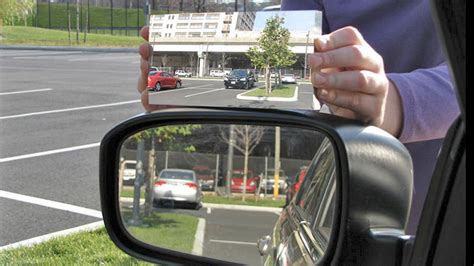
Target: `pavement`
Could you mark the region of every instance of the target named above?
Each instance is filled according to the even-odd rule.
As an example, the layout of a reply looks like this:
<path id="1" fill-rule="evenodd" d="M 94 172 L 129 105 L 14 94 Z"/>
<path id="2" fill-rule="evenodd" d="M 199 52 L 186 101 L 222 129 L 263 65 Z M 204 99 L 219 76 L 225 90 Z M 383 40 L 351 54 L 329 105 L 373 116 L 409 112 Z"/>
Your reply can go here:
<path id="1" fill-rule="evenodd" d="M 0 247 L 101 221 L 98 170 L 99 145 L 103 136 L 118 123 L 143 111 L 136 88 L 139 57 L 137 53 L 50 49 L 10 49 L 0 49 L 0 214 Z M 242 107 L 311 109 L 312 88 L 308 85 L 300 85 L 298 102 L 269 102 L 237 100 L 235 96 L 242 90 L 225 90 L 221 80 L 184 80 L 182 89 L 160 91 L 155 97 L 160 104 L 207 105 Z M 220 218 L 214 222 L 207 222 L 206 228 L 233 228 L 238 231 L 223 240 L 238 241 L 241 224 L 250 227 L 264 219 L 258 215 L 270 215 L 272 221 L 265 224 L 265 230 L 272 228 L 277 215 L 270 212 L 251 212 L 236 219 Z M 218 252 L 219 243 L 208 254 L 226 254 L 228 259 L 232 259 L 232 248 L 225 252 Z M 215 210 L 217 213 L 238 212 L 235 210 Z M 249 228 L 249 235 L 256 233 Z"/>

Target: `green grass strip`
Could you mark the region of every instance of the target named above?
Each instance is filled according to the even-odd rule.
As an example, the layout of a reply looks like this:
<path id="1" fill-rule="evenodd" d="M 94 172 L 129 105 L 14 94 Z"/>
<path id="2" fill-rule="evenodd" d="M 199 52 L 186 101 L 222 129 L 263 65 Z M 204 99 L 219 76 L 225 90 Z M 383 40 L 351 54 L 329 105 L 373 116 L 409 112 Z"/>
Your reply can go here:
<path id="1" fill-rule="evenodd" d="M 25 247 L 1 251 L 0 254 L 0 265 L 153 265 L 134 258 L 128 255 L 116 247 L 110 239 L 104 227 L 96 231 L 78 233 L 63 237 L 59 237 L 30 247 Z M 127 228 L 136 238 L 150 244 L 190 253 L 194 242 L 194 238 L 198 222 L 198 218 L 187 215 L 168 213 L 159 213 L 155 212 L 149 217 L 144 218 L 142 226 L 131 226 Z M 130 215 L 129 210 L 125 211 L 124 216 Z"/>
<path id="2" fill-rule="evenodd" d="M 293 97 L 296 89 L 296 85 L 284 85 L 280 87 L 273 88 L 272 92 L 271 92 L 268 96 L 264 87 L 260 87 L 256 89 L 250 91 L 242 95 L 243 96 L 265 97 L 276 97 L 289 98 Z"/>
<path id="3" fill-rule="evenodd" d="M 2 30 L 3 39 L 0 40 L 0 44 L 21 45 L 57 46 L 65 46 L 96 47 L 121 47 L 138 48 L 141 43 L 146 42 L 140 37 L 120 36 L 100 34 L 87 34 L 87 40 L 85 44 L 83 41 L 83 34 L 80 34 L 80 39 L 79 43 L 76 43 L 76 36 L 74 32 L 71 32 L 71 43 L 69 43 L 68 37 L 68 33 L 65 31 L 44 29 L 40 28 L 17 26 L 4 26 Z"/>
<path id="4" fill-rule="evenodd" d="M 57 238 L 48 241 L 31 247 L 26 247 L 13 249 L 0 252 L 0 265 L 105 265 L 152 265 L 136 259 L 126 254 L 115 246 L 106 232 L 105 228 L 90 232 L 85 232 Z"/>

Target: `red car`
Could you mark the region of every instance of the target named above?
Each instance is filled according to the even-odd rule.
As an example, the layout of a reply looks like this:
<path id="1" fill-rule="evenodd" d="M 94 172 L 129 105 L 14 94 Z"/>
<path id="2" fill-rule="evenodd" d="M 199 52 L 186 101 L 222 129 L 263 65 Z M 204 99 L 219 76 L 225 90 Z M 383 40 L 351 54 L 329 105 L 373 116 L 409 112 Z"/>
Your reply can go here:
<path id="1" fill-rule="evenodd" d="M 291 200 L 296 193 L 298 192 L 301 185 L 307 172 L 308 168 L 307 166 L 302 166 L 298 172 L 293 178 L 292 180 L 287 180 L 289 183 L 287 187 L 286 194 L 286 205 L 288 205 Z"/>
<path id="2" fill-rule="evenodd" d="M 167 72 L 161 71 L 150 71 L 148 75 L 148 87 L 152 89 L 154 91 L 159 91 L 163 88 L 180 88 L 182 84 L 180 77 L 176 77 L 171 74 Z"/>
<path id="3" fill-rule="evenodd" d="M 244 171 L 242 170 L 233 170 L 233 172 L 231 182 L 231 188 L 232 192 L 242 193 L 243 191 L 243 187 Z M 248 171 L 247 174 L 246 193 L 253 193 L 257 190 L 259 177 L 255 177 L 252 171 Z"/>
<path id="4" fill-rule="evenodd" d="M 198 180 L 201 185 L 202 190 L 210 190 L 210 191 L 214 190 L 215 184 L 215 177 L 212 173 L 209 167 L 202 165 L 195 165 L 192 170 L 194 170 L 197 176 Z"/>

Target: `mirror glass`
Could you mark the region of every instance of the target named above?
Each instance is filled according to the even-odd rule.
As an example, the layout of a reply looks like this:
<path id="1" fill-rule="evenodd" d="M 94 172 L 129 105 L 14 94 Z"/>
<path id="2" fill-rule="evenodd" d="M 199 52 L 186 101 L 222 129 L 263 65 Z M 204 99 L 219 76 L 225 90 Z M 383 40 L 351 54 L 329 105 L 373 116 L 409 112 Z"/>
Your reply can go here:
<path id="1" fill-rule="evenodd" d="M 322 12 L 313 10 L 282 11 L 270 1 L 237 1 L 240 7 L 234 10 L 233 2 L 229 2 L 231 9 L 225 6 L 203 9 L 196 8 L 193 12 L 183 13 L 171 11 L 167 14 L 150 15 L 149 24 L 149 41 L 153 49 L 153 55 L 150 59 L 150 66 L 148 79 L 149 103 L 157 105 L 215 106 L 290 109 L 320 109 L 319 103 L 313 96 L 313 90 L 309 78 L 311 71 L 307 63 L 308 54 L 314 53 L 313 41 L 315 37 L 321 34 Z M 248 3 L 243 8 L 241 2 Z"/>
<path id="2" fill-rule="evenodd" d="M 152 128 L 138 132 L 124 140 L 120 152 L 120 166 L 118 170 L 118 184 L 120 207 L 123 224 L 130 234 L 138 240 L 152 245 L 193 254 L 251 265 L 260 265 L 274 252 L 268 252 L 261 256 L 259 239 L 268 235 L 273 237 L 273 229 L 285 206 L 291 204 L 293 213 L 282 220 L 276 235 L 286 251 L 287 261 L 296 252 L 309 253 L 316 258 L 322 255 L 327 245 L 333 224 L 333 208 L 332 199 L 335 193 L 335 160 L 332 144 L 322 132 L 294 127 L 216 124 L 181 124 Z M 294 229 L 290 224 L 301 225 Z M 291 234 L 295 229 L 301 234 Z M 294 243 L 302 244 L 295 248 Z M 305 191 L 309 192 L 304 195 L 299 195 Z M 293 245 L 289 250 L 287 244 Z"/>

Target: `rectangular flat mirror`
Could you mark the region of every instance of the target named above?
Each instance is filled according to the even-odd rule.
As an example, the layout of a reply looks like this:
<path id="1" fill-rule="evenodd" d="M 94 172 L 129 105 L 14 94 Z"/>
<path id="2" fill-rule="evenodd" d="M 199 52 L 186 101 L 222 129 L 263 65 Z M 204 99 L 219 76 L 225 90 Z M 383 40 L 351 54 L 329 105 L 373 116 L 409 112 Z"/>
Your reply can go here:
<path id="1" fill-rule="evenodd" d="M 237 12 L 223 8 L 208 9 L 204 12 L 151 15 L 149 25 L 149 41 L 153 49 L 153 55 L 150 60 L 148 83 L 150 104 L 201 106 L 214 106 L 295 109 L 320 109 L 319 103 L 313 96 L 313 90 L 309 78 L 311 71 L 307 63 L 307 55 L 314 52 L 313 41 L 315 37 L 321 34 L 321 11 L 279 11 L 277 6 L 260 5 L 253 1 L 248 1 L 248 7 L 238 9 L 247 11 Z"/>
<path id="2" fill-rule="evenodd" d="M 296 198 L 300 189 L 309 191 L 295 207 L 300 209 L 303 216 L 292 222 L 298 224 L 305 220 L 309 226 L 298 228 L 300 234 L 282 234 L 290 231 L 287 221 L 281 236 L 297 243 L 307 241 L 323 254 L 331 231 L 333 220 L 331 203 L 335 192 L 335 158 L 332 144 L 322 132 L 296 127 L 291 127 L 227 124 L 179 124 L 152 128 L 137 132 L 123 141 L 120 151 L 120 161 L 117 175 L 120 211 L 124 227 L 137 240 L 158 247 L 229 261 L 251 265 L 259 265 L 266 259 L 261 253 L 258 240 L 263 236 L 271 235 L 283 208 Z M 307 247 L 300 245 L 301 253 Z"/>

